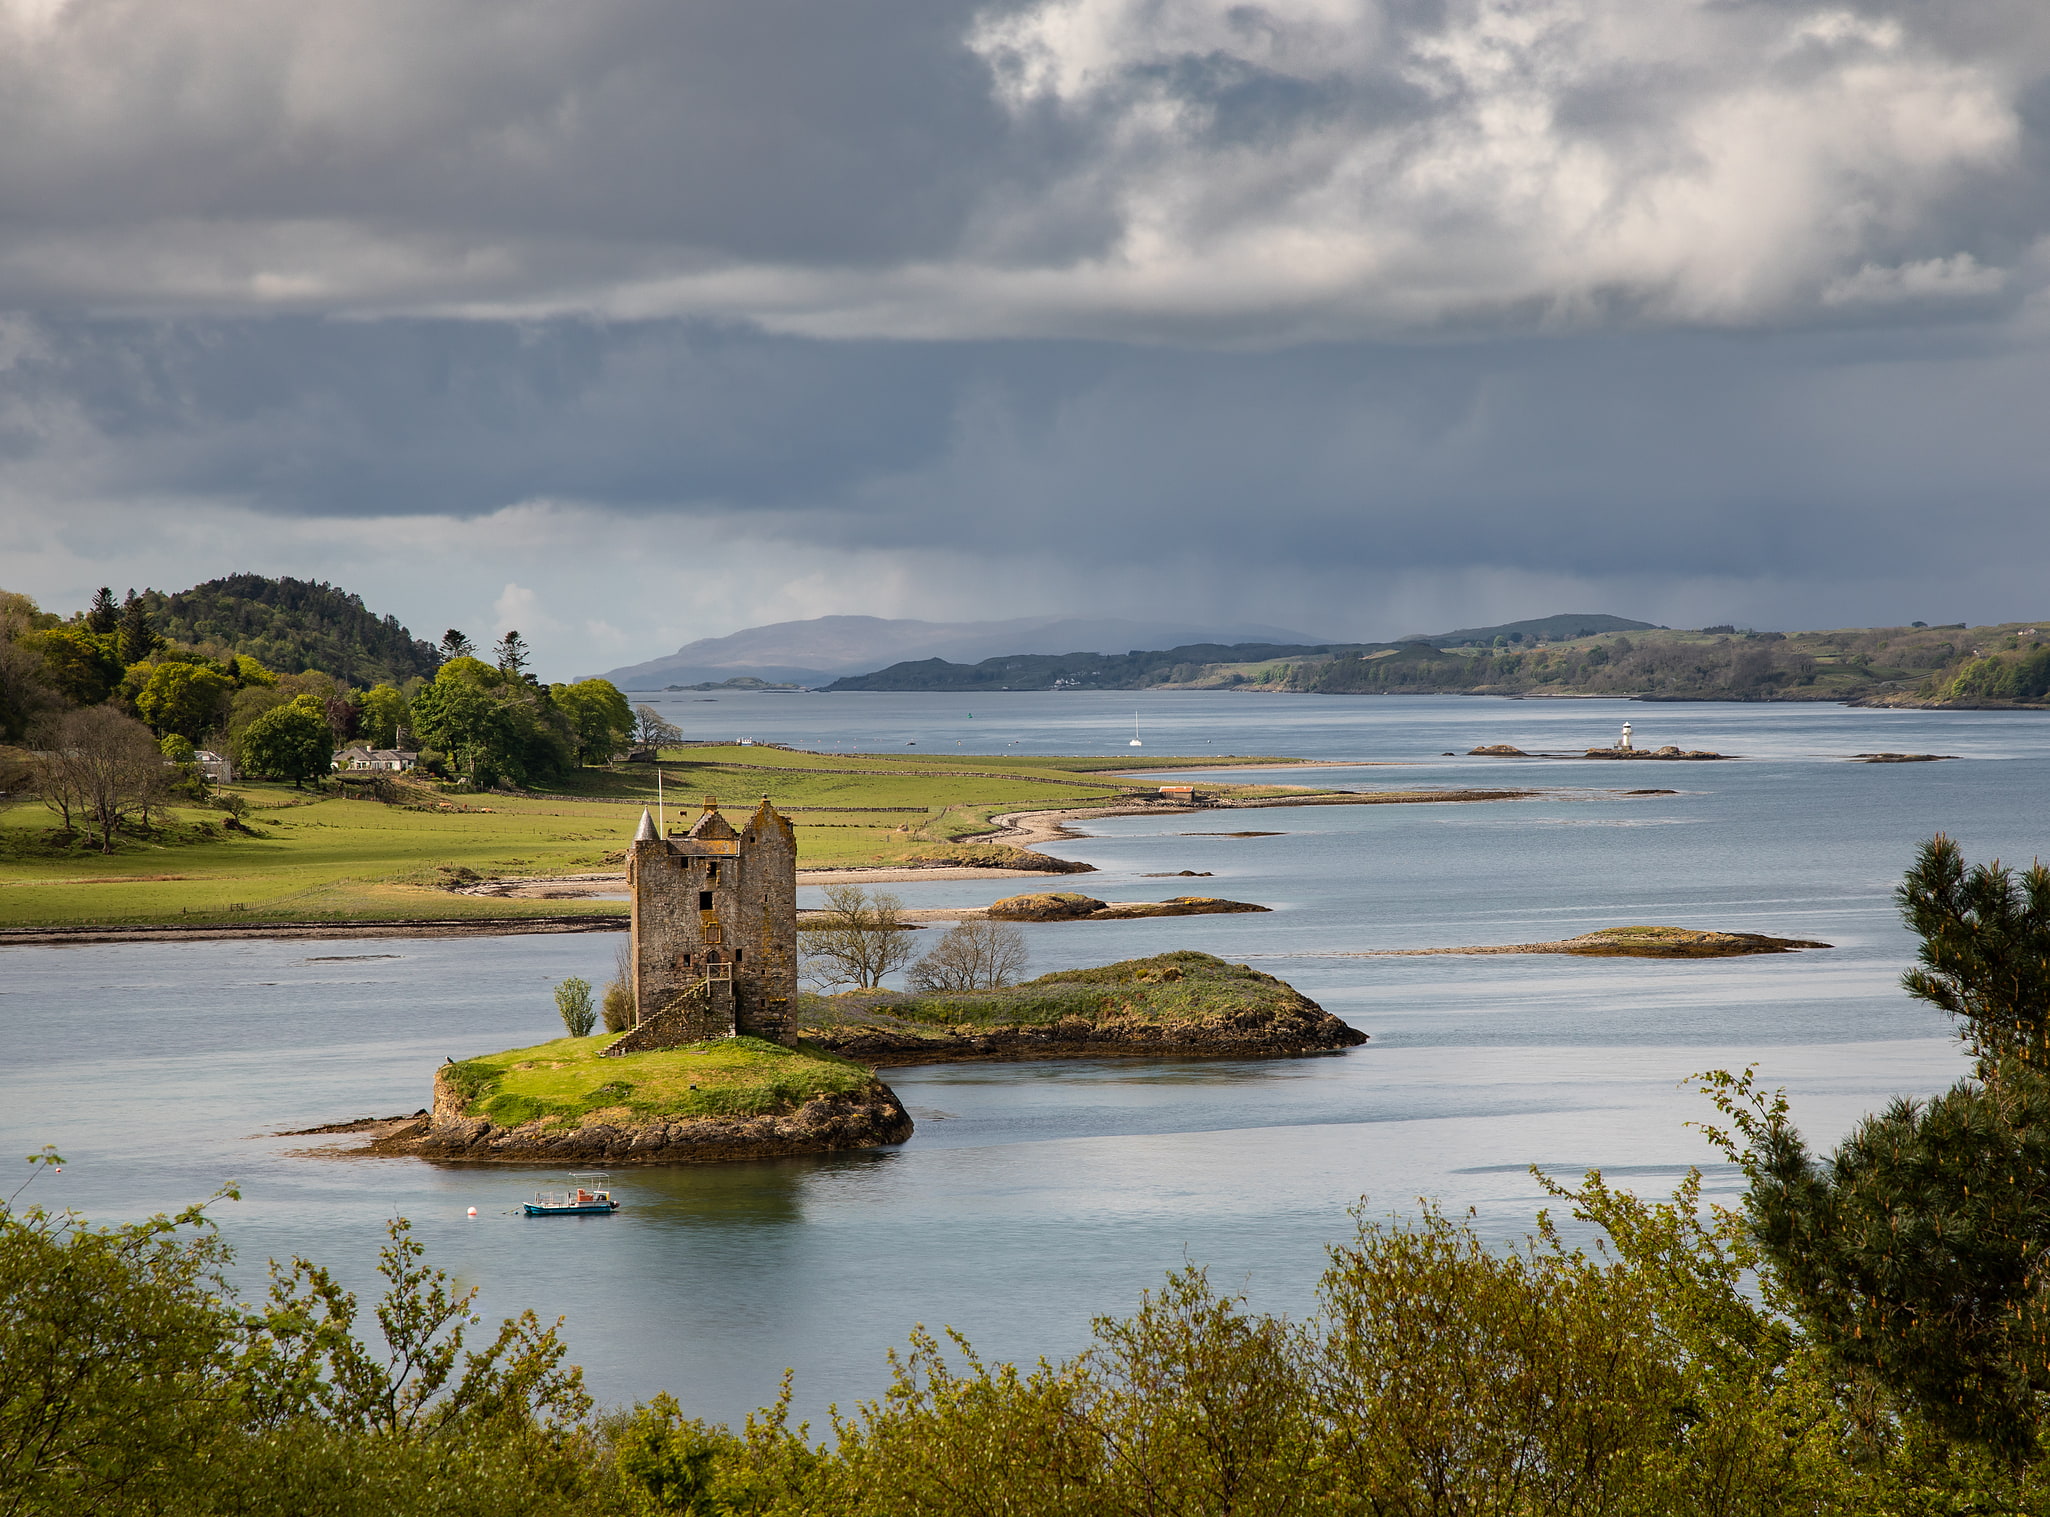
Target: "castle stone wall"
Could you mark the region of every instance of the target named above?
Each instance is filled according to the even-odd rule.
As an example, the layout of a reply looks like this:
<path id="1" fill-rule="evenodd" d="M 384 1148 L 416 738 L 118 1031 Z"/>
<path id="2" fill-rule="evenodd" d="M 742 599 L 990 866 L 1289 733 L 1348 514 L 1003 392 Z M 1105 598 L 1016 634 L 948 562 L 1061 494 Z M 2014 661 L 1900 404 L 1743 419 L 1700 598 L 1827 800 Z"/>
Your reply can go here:
<path id="1" fill-rule="evenodd" d="M 765 799 L 742 830 L 736 832 L 708 797 L 702 814 L 685 836 L 661 838 L 647 825 L 627 849 L 628 876 L 632 905 L 632 956 L 639 1025 L 606 1050 L 611 1054 L 645 1051 L 742 1033 L 774 1040 L 788 1036 L 797 972 L 794 829 Z"/>

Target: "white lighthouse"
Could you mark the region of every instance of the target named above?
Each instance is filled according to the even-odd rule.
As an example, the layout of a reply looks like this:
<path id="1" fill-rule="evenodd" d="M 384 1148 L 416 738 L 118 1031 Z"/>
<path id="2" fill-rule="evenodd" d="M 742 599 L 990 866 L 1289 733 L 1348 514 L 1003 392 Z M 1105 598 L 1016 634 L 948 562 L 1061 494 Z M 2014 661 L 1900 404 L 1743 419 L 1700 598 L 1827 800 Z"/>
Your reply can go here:
<path id="1" fill-rule="evenodd" d="M 1621 751 L 1631 751 L 1633 747 L 1632 738 L 1632 725 L 1627 720 L 1623 725 L 1618 746 Z"/>

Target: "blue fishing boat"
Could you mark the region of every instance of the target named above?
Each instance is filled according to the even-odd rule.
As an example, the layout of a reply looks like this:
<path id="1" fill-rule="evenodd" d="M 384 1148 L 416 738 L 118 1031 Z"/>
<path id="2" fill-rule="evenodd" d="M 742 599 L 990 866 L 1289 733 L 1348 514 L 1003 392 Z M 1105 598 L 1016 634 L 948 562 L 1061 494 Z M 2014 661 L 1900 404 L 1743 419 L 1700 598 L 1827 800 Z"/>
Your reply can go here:
<path id="1" fill-rule="evenodd" d="M 573 1184 L 566 1190 L 537 1192 L 535 1199 L 524 1204 L 525 1215 L 530 1217 L 561 1215 L 605 1215 L 619 1210 L 619 1202 L 611 1197 L 607 1184 L 609 1177 L 603 1173 L 573 1173 L 569 1176 Z"/>

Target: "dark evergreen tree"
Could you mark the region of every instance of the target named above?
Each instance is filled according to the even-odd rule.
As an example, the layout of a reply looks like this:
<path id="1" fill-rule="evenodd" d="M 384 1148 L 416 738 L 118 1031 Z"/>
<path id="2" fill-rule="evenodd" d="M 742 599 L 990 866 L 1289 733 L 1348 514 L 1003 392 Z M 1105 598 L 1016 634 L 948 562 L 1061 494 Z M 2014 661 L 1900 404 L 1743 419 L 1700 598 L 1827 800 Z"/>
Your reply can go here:
<path id="1" fill-rule="evenodd" d="M 2022 1460 L 2039 1454 L 2038 1429 L 2050 1384 L 2050 1067 L 2046 1067 L 2045 1019 L 2050 1007 L 2050 872 L 2038 863 L 2019 877 L 1996 862 L 1967 869 L 1956 843 L 1939 834 L 1923 848 L 1896 895 L 1905 919 L 1921 939 L 1918 967 L 1904 975 L 1904 988 L 1959 1018 L 1961 1038 L 1979 1055 L 1978 1076 L 1925 1103 L 1903 1100 L 1859 1125 L 1826 1161 L 1812 1158 L 1781 1100 L 1761 1101 L 1746 1080 L 1724 1084 L 1719 1099 L 1749 1142 L 1740 1155 L 1752 1180 L 1746 1203 L 1754 1230 L 1805 1325 L 1840 1367 L 1875 1384 L 1944 1433 Z"/>
<path id="2" fill-rule="evenodd" d="M 523 679 L 530 660 L 527 645 L 518 630 L 508 630 L 496 645 L 495 658 L 498 668 L 510 678 Z"/>
<path id="3" fill-rule="evenodd" d="M 457 658 L 474 656 L 475 648 L 474 643 L 458 629 L 450 628 L 445 631 L 439 646 L 439 656 L 443 662 Z"/>
<path id="4" fill-rule="evenodd" d="M 119 633 L 119 657 L 125 666 L 146 661 L 157 649 L 162 641 L 154 631 L 147 606 L 131 588 L 123 604 Z"/>
<path id="5" fill-rule="evenodd" d="M 1781 1103 L 1737 1113 L 1750 1138 L 1748 1211 L 1760 1243 L 1814 1339 L 1840 1366 L 1882 1388 L 1945 1434 L 2020 1458 L 2035 1455 L 2040 1403 L 2050 1392 L 2050 1300 L 2041 1277 L 2050 1259 L 2050 1083 L 2018 1062 L 1924 1102 L 1904 1100 L 1860 1124 L 1827 1160 L 1813 1160 Z"/>
<path id="6" fill-rule="evenodd" d="M 1995 862 L 1967 869 L 1957 844 L 1940 833 L 1924 846 L 1895 896 L 1906 922 L 1921 940 L 1917 968 L 1906 973 L 1902 984 L 1913 995 L 1940 1007 L 1962 1022 L 1961 1035 L 1985 1064 L 2011 1057 L 2050 1072 L 2050 1044 L 2046 1044 L 2046 1016 L 2050 1016 L 2050 871 L 2038 861 L 2019 875 Z"/>
<path id="7" fill-rule="evenodd" d="M 85 624 L 88 630 L 99 635 L 106 635 L 115 632 L 120 624 L 122 610 L 112 595 L 110 587 L 102 586 L 96 593 L 84 617 Z"/>

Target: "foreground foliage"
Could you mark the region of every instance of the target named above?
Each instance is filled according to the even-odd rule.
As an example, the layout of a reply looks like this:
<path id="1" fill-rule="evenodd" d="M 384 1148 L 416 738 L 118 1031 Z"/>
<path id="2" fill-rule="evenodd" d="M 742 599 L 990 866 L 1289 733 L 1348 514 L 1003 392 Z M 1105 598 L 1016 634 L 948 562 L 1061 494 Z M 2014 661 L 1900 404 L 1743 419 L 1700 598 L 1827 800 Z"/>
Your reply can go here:
<path id="1" fill-rule="evenodd" d="M 1995 863 L 1967 868 L 1956 844 L 1940 834 L 1923 848 L 1896 895 L 1904 918 L 1921 939 L 1917 966 L 1903 977 L 1904 989 L 1956 1017 L 1960 1037 L 1977 1056 L 1976 1075 L 1929 1101 L 1902 1100 L 1862 1122 L 1828 1158 L 1813 1157 L 1780 1098 L 1765 1096 L 1745 1078 L 1720 1077 L 1718 1093 L 1742 1140 L 1724 1139 L 1751 1179 L 1747 1202 L 1752 1224 L 1800 1320 L 1819 1348 L 1945 1435 L 2019 1464 L 2034 1460 L 2050 1378 L 2050 927 L 2050 872 L 2039 863 L 2020 875 Z"/>
<path id="2" fill-rule="evenodd" d="M 1881 1405 L 1790 1320 L 1742 1216 L 1704 1205 L 1698 1174 L 1665 1201 L 1643 1202 L 1590 1174 L 1577 1190 L 1550 1187 L 1602 1244 L 1575 1248 L 1552 1220 L 1511 1251 L 1436 1209 L 1400 1226 L 1358 1217 L 1353 1239 L 1332 1249 L 1314 1313 L 1300 1323 L 1251 1311 L 1192 1267 L 1172 1276 L 1129 1317 L 1098 1320 L 1089 1349 L 1063 1363 L 987 1364 L 959 1336 L 914 1332 L 881 1397 L 835 1419 L 823 1444 L 789 1421 L 789 1391 L 738 1433 L 689 1418 L 669 1395 L 597 1418 L 555 1332 L 525 1315 L 468 1349 L 469 1305 L 396 1222 L 380 1266 L 388 1287 L 374 1314 L 377 1352 L 357 1340 L 358 1306 L 324 1269 L 300 1259 L 278 1267 L 264 1304 L 232 1305 L 221 1275 L 228 1258 L 201 1211 L 104 1231 L 35 1211 L 0 1216 L 0 1513 L 234 1513 L 949 1514 L 1364 1514 L 1851 1514 L 2042 1510 L 2046 1494 L 2029 1467 L 1987 1457 Z"/>
<path id="3" fill-rule="evenodd" d="M 358 1341 L 358 1302 L 323 1268 L 300 1258 L 274 1268 L 269 1298 L 257 1307 L 233 1303 L 223 1273 L 231 1259 L 200 1206 L 117 1228 L 92 1228 L 75 1216 L 0 1208 L 0 1514 L 159 1513 L 169 1514 L 548 1513 L 581 1511 L 600 1483 L 588 1398 L 558 1336 L 528 1313 L 505 1322 L 486 1346 L 466 1349 L 473 1293 L 456 1293 L 443 1273 L 426 1267 L 404 1221 L 394 1223 L 379 1265 L 388 1289 L 374 1312 L 381 1353 Z"/>

